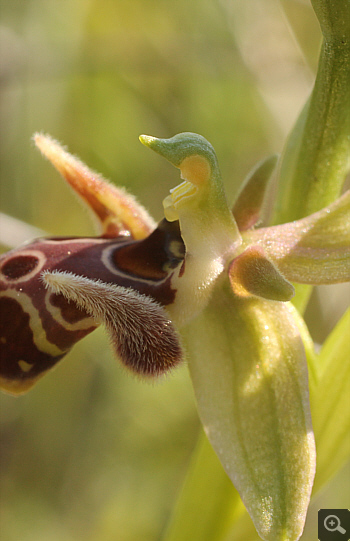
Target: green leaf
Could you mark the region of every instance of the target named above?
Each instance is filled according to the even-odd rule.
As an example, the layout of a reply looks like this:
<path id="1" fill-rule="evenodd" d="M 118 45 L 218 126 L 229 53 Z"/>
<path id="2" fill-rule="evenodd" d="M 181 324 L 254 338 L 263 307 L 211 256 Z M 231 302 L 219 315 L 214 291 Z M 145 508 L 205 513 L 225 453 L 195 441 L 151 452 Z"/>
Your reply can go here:
<path id="1" fill-rule="evenodd" d="M 318 490 L 328 482 L 350 456 L 350 410 L 349 406 L 350 388 L 350 342 L 349 338 L 350 322 L 350 308 L 339 322 L 326 341 L 319 355 L 319 369 L 318 382 L 310 386 L 310 398 L 313 424 L 317 448 L 317 470 L 315 480 L 314 491 Z"/>
<path id="2" fill-rule="evenodd" d="M 186 479 L 175 508 L 172 518 L 162 541 L 220 541 L 226 534 L 233 520 L 243 512 L 244 508 L 238 493 L 224 470 L 206 436 L 201 431 L 197 446 L 194 452 Z"/>
<path id="3" fill-rule="evenodd" d="M 314 475 L 315 453 L 309 408 L 307 373 L 305 354 L 298 327 L 295 321 L 296 313 L 289 304 L 252 298 L 239 298 L 233 294 L 226 276 L 218 282 L 207 308 L 187 328 L 186 335 L 189 353 L 189 365 L 201 418 L 207 434 L 226 471 L 231 478 L 252 518 L 259 534 L 265 540 L 297 540 L 302 532 Z"/>

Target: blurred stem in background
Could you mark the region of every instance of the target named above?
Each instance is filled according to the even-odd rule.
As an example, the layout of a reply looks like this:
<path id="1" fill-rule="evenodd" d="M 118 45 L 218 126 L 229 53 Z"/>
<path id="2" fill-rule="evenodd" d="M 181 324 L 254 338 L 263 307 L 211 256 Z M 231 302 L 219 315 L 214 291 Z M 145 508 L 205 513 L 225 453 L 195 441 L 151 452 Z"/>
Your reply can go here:
<path id="1" fill-rule="evenodd" d="M 273 223 L 283 223 L 304 217 L 325 207 L 337 198 L 340 193 L 350 166 L 350 144 L 349 140 L 350 124 L 350 14 L 348 3 L 314 0 L 313 5 L 319 20 L 324 38 L 320 54 L 318 71 L 313 91 L 288 139 L 281 165 L 274 217 Z M 297 286 L 297 294 L 293 302 L 299 311 L 303 312 L 309 299 L 312 288 L 307 286 Z"/>

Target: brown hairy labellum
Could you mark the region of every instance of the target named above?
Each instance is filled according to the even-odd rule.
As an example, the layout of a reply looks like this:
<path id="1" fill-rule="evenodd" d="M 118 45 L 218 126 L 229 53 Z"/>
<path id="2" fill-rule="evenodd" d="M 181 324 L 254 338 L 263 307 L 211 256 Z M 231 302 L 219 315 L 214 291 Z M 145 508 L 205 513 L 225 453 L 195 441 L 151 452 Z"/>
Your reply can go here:
<path id="1" fill-rule="evenodd" d="M 183 245 L 177 224 L 170 224 L 164 220 L 148 238 L 136 241 L 127 236 L 122 235 L 115 238 L 57 238 L 39 239 L 0 257 L 0 357 L 1 385 L 5 390 L 17 394 L 27 390 L 68 352 L 76 342 L 91 332 L 101 323 L 106 325 L 116 352 L 123 362 L 135 372 L 145 375 L 156 375 L 162 373 L 181 360 L 182 354 L 177 336 L 161 305 L 165 306 L 173 302 L 176 292 L 171 286 L 172 270 L 183 261 Z"/>
<path id="2" fill-rule="evenodd" d="M 35 135 L 35 142 L 92 211 L 100 224 L 101 236 L 89 238 L 42 238 L 34 241 L 0 256 L 0 385 L 2 389 L 13 394 L 25 393 L 72 348 L 75 343 L 94 330 L 101 323 L 107 327 L 115 353 L 133 372 L 146 376 L 153 376 L 163 373 L 181 360 L 182 352 L 178 337 L 164 308 L 174 302 L 177 290 L 172 285 L 173 274 L 184 260 L 185 250 L 178 223 L 164 220 L 156 226 L 143 207 L 123 189 L 117 188 L 89 169 L 52 139 L 42 135 Z"/>
<path id="3" fill-rule="evenodd" d="M 92 317 L 98 323 L 103 323 L 106 327 L 111 339 L 112 344 L 122 362 L 133 371 L 141 375 L 150 376 L 162 374 L 181 360 L 182 354 L 178 338 L 173 326 L 162 307 L 149 297 L 140 294 L 132 289 L 89 279 L 68 273 L 54 272 L 43 274 L 43 280 L 50 289 L 70 300 Z"/>

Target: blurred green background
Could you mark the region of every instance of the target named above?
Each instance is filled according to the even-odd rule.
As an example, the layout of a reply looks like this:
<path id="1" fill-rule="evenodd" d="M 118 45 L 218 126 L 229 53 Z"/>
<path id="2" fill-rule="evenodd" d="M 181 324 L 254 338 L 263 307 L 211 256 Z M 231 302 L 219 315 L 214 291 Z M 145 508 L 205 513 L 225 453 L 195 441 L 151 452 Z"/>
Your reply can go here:
<path id="1" fill-rule="evenodd" d="M 94 231 L 87 214 L 51 166 L 34 149 L 30 139 L 35 130 L 51 134 L 94 169 L 136 195 L 157 220 L 162 217 L 162 200 L 179 181 L 178 171 L 139 144 L 138 135 L 144 133 L 166 138 L 182 131 L 195 131 L 209 139 L 216 149 L 230 201 L 249 170 L 266 154 L 282 151 L 284 140 L 312 87 L 321 37 L 316 19 L 308 1 L 233 0 L 0 0 L 0 133 L 0 185 L 1 211 L 54 235 L 91 235 Z M 160 539 L 181 486 L 200 429 L 186 365 L 159 383 L 146 384 L 129 375 L 111 356 L 103 330 L 98 330 L 80 343 L 52 373 L 44 378 L 29 394 L 16 399 L 3 394 L 0 398 L 1 443 L 0 448 L 0 541 L 154 541 Z M 315 340 L 321 343 L 344 308 L 344 287 L 317 288 L 306 317 Z M 316 540 L 317 508 L 344 506 L 350 495 L 344 471 L 312 506 L 303 539 Z M 0 236 L 5 250 L 6 230 Z"/>

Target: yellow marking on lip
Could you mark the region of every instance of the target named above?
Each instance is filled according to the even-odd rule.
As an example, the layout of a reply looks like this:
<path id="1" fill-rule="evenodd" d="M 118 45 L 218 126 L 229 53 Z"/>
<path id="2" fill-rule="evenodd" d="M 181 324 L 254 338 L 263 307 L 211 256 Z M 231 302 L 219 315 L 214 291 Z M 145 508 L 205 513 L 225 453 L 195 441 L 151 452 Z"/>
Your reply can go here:
<path id="1" fill-rule="evenodd" d="M 182 243 L 176 240 L 172 241 L 171 241 L 169 245 L 169 250 L 175 257 L 179 258 L 183 258 L 184 256 L 184 247 Z"/>
<path id="2" fill-rule="evenodd" d="M 17 278 L 9 279 L 1 270 L 0 273 L 1 277 L 1 281 L 8 283 L 12 285 L 22 282 L 27 282 L 39 273 L 43 267 L 47 260 L 46 255 L 42 252 L 38 250 L 33 250 L 29 249 L 25 250 L 23 249 L 17 254 L 22 257 L 30 256 L 38 259 L 38 263 L 35 265 L 34 269 L 29 272 L 22 275 Z M 8 258 L 9 263 L 13 257 L 16 257 L 12 254 L 10 254 Z M 3 268 L 7 261 L 4 261 L 2 268 Z"/>
<path id="3" fill-rule="evenodd" d="M 180 168 L 182 178 L 189 181 L 195 185 L 199 186 L 209 181 L 211 174 L 211 168 L 208 160 L 204 156 L 198 155 L 193 155 L 185 158 L 181 163 L 179 168 Z"/>
<path id="4" fill-rule="evenodd" d="M 18 363 L 18 364 L 23 372 L 27 373 L 28 372 L 32 369 L 33 365 L 23 360 L 19 360 Z"/>
<path id="5" fill-rule="evenodd" d="M 65 353 L 57 346 L 46 338 L 46 333 L 43 327 L 39 311 L 35 307 L 30 296 L 22 292 L 21 293 L 14 289 L 10 289 L 0 294 L 0 296 L 15 299 L 22 308 L 29 316 L 29 326 L 33 333 L 33 342 L 39 351 L 46 353 L 54 357 Z"/>
<path id="6" fill-rule="evenodd" d="M 95 324 L 93 319 L 91 317 L 87 316 L 84 318 L 72 323 L 68 321 L 63 317 L 62 313 L 62 309 L 60 306 L 56 306 L 51 302 L 51 298 L 52 292 L 48 289 L 45 296 L 45 306 L 48 311 L 56 322 L 66 330 L 71 331 L 81 330 L 85 330 L 89 328 Z"/>
<path id="7" fill-rule="evenodd" d="M 0 336 L 0 343 L 5 344 L 7 343 L 7 341 L 6 337 L 2 336 L 1 338 Z"/>
<path id="8" fill-rule="evenodd" d="M 46 374 L 46 371 L 31 379 L 17 380 L 13 380 L 0 376 L 0 389 L 5 392 L 13 396 L 17 396 L 26 393 L 29 389 L 33 387 L 36 382 L 44 375 Z"/>

